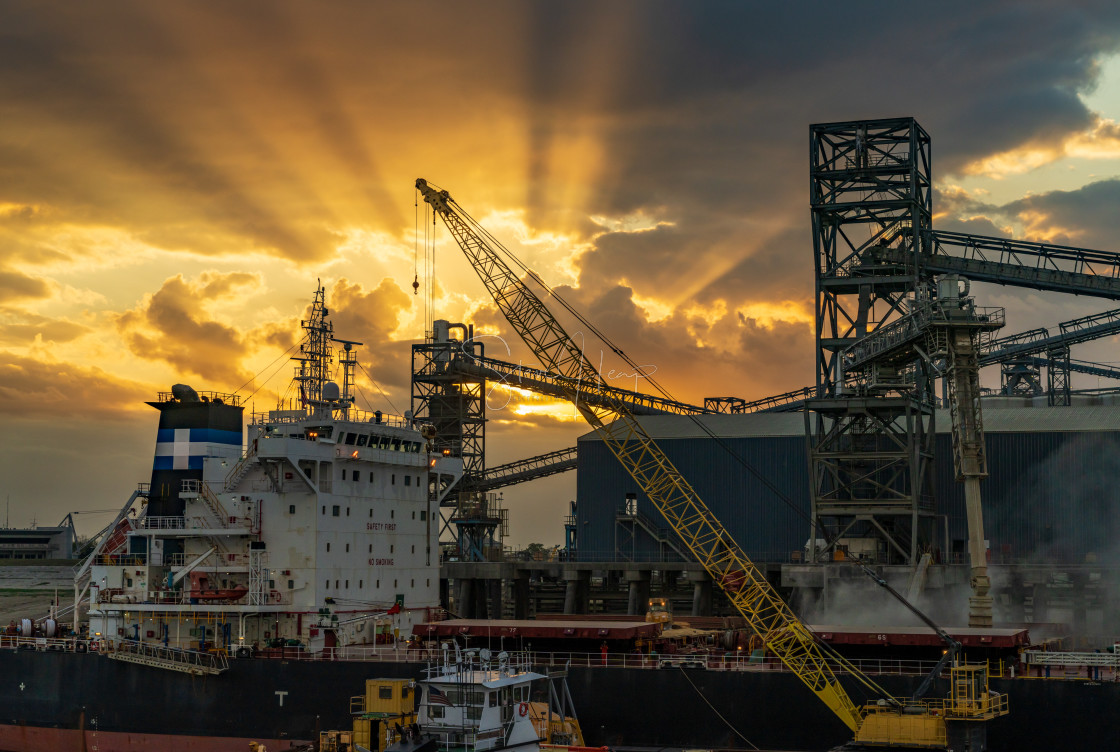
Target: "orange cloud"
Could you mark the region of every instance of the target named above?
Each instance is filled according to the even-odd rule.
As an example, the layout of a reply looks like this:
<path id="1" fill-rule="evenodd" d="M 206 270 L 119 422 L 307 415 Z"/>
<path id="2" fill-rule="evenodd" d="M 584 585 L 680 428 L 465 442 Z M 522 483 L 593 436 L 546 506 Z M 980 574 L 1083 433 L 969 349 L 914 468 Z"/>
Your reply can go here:
<path id="1" fill-rule="evenodd" d="M 1090 159 L 1120 159 L 1120 123 L 1097 115 L 1088 129 L 1066 134 L 1058 142 L 1033 141 L 1003 152 L 981 158 L 965 166 L 963 172 L 968 175 L 977 175 L 998 179 L 1027 172 L 1067 157 Z"/>
<path id="2" fill-rule="evenodd" d="M 52 362 L 21 357 L 0 350 L 0 413 L 14 417 L 33 417 L 56 416 L 96 418 L 107 420 L 123 419 L 126 413 L 140 409 L 144 399 L 152 398 L 151 390 L 144 385 L 114 376 L 99 368 L 81 368 L 68 363 Z"/>
<path id="3" fill-rule="evenodd" d="M 235 290 L 260 283 L 256 275 L 241 272 L 226 274 L 207 272 L 194 281 L 186 281 L 181 274 L 167 279 L 156 293 L 146 297 L 140 306 L 119 316 L 116 321 L 118 330 L 133 354 L 145 359 L 164 361 L 182 372 L 193 374 L 226 387 L 244 382 L 247 377 L 238 364 L 245 354 L 245 341 L 236 328 L 205 317 L 207 302 L 230 296 Z"/>
<path id="4" fill-rule="evenodd" d="M 27 345 L 39 338 L 45 342 L 63 343 L 71 341 L 91 331 L 87 326 L 63 319 L 54 319 L 12 309 L 0 309 L 0 345 Z"/>
<path id="5" fill-rule="evenodd" d="M 45 280 L 16 271 L 0 269 L 0 303 L 9 303 L 14 301 L 49 297 L 51 293 L 51 287 Z"/>

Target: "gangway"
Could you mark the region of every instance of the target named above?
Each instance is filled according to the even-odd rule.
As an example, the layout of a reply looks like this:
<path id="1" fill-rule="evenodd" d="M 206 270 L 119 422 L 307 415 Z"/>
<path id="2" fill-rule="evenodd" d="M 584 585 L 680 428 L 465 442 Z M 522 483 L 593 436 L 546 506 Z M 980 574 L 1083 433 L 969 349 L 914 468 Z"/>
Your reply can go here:
<path id="1" fill-rule="evenodd" d="M 195 675 L 218 675 L 229 669 L 228 658 L 224 652 L 204 652 L 175 648 L 129 640 L 125 640 L 117 643 L 114 649 L 105 653 L 111 659 Z"/>

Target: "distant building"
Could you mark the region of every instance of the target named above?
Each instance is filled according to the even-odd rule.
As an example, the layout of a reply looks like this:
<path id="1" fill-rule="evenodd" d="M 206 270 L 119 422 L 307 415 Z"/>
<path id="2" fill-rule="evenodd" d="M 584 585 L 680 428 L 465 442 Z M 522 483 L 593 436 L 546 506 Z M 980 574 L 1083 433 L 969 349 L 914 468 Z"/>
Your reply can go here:
<path id="1" fill-rule="evenodd" d="M 61 527 L 39 527 L 27 529 L 16 529 L 0 528 L 0 560 L 73 559 L 74 531 L 69 525 Z"/>
<path id="2" fill-rule="evenodd" d="M 1120 408 L 1114 399 L 1078 400 L 1070 407 L 1037 406 L 1022 398 L 985 399 L 984 420 L 990 477 L 981 482 L 985 531 L 993 563 L 1116 563 L 1120 557 Z M 759 562 L 796 562 L 809 539 L 809 495 L 804 416 L 798 412 L 698 416 L 717 441 L 688 416 L 646 416 L 638 419 L 750 557 Z M 643 561 L 673 560 L 682 544 L 598 436 L 592 432 L 579 438 L 576 518 L 578 559 Z M 936 485 L 940 555 L 963 561 L 967 534 L 962 487 L 954 478 L 949 413 L 939 410 L 936 417 Z"/>

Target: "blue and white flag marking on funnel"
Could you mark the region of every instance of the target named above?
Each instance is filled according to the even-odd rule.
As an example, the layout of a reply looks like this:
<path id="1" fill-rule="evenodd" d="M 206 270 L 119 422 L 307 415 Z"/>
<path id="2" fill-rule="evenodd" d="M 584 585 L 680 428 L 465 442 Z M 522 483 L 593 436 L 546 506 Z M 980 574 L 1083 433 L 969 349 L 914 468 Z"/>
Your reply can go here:
<path id="1" fill-rule="evenodd" d="M 241 439 L 239 432 L 194 428 L 179 428 L 175 429 L 159 429 L 158 433 L 153 466 L 155 470 L 202 470 L 205 457 L 234 457 L 239 454 Z"/>

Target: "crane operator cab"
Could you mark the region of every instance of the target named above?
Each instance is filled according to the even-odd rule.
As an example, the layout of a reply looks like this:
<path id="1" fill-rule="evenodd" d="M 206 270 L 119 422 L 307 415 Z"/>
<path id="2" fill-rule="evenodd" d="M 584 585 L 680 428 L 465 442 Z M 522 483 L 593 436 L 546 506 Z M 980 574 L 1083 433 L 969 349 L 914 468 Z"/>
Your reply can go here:
<path id="1" fill-rule="evenodd" d="M 648 599 L 647 611 L 645 617 L 645 622 L 650 623 L 661 623 L 667 628 L 671 626 L 673 621 L 671 603 L 668 598 L 660 597 L 656 597 Z"/>

